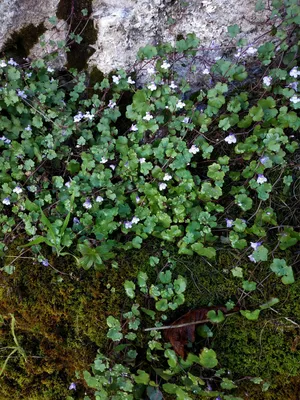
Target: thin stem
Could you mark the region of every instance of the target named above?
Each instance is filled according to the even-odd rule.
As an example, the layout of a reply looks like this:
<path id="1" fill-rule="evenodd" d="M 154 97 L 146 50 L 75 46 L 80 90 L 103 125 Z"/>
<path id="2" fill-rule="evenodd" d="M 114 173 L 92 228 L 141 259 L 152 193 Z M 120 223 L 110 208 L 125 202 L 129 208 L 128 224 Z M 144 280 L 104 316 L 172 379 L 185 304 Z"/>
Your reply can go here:
<path id="1" fill-rule="evenodd" d="M 160 327 L 156 327 L 148 328 L 144 329 L 145 333 L 147 331 L 159 330 L 174 329 L 175 329 L 187 326 L 189 326 L 206 323 L 209 322 L 213 322 L 209 319 L 205 319 L 207 320 L 201 320 L 188 323 L 181 324 L 177 325 L 172 325 Z M 237 314 L 237 312 L 233 312 L 235 313 L 226 314 L 226 316 Z"/>

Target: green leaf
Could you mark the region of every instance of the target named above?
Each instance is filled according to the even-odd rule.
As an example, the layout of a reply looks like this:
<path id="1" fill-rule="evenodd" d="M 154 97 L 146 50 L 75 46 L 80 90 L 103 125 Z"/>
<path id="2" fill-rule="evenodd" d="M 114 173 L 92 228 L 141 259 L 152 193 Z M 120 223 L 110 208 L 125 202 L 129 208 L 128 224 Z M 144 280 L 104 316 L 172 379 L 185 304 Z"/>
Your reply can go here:
<path id="1" fill-rule="evenodd" d="M 271 269 L 277 276 L 282 277 L 281 281 L 285 284 L 291 284 L 295 282 L 294 277 L 293 271 L 292 267 L 288 266 L 287 265 L 285 260 L 283 259 L 274 258 L 274 259 L 270 267 Z"/>
<path id="2" fill-rule="evenodd" d="M 256 262 L 261 261 L 267 261 L 268 257 L 268 249 L 266 248 L 262 245 L 260 245 L 252 254 L 252 255 Z"/>
<path id="3" fill-rule="evenodd" d="M 216 312 L 215 310 L 211 310 L 207 313 L 207 317 L 214 323 L 220 323 L 224 321 L 225 319 L 224 315 L 221 310 L 219 310 Z"/>
<path id="4" fill-rule="evenodd" d="M 163 312 L 167 310 L 168 308 L 168 301 L 166 299 L 162 299 L 158 301 L 157 301 L 155 305 L 155 306 L 158 311 L 162 311 Z"/>
<path id="5" fill-rule="evenodd" d="M 191 247 L 196 253 L 202 256 L 204 256 L 210 259 L 215 258 L 216 254 L 216 250 L 212 247 L 204 247 L 202 243 L 194 243 Z"/>
<path id="6" fill-rule="evenodd" d="M 250 282 L 252 281 L 245 280 L 244 282 L 243 280 L 243 284 L 242 286 L 244 290 L 248 292 L 256 290 L 256 283 L 254 282 Z"/>
<path id="7" fill-rule="evenodd" d="M 247 319 L 251 321 L 254 321 L 258 319 L 259 315 L 261 310 L 257 309 L 253 311 L 246 310 L 242 310 L 240 311 L 243 316 Z"/>
<path id="8" fill-rule="evenodd" d="M 137 370 L 138 375 L 134 375 L 134 379 L 137 384 L 139 384 L 148 385 L 150 378 L 149 374 L 142 370 Z"/>
<path id="9" fill-rule="evenodd" d="M 271 307 L 272 307 L 279 302 L 279 299 L 277 298 L 271 298 L 269 301 L 261 305 L 260 304 L 260 309 L 263 310 L 267 309 Z"/>
<path id="10" fill-rule="evenodd" d="M 234 277 L 243 278 L 243 269 L 240 267 L 234 267 L 231 271 L 231 272 Z"/>
<path id="11" fill-rule="evenodd" d="M 126 280 L 124 284 L 125 291 L 128 297 L 132 299 L 135 297 L 135 286 L 134 282 Z"/>
<path id="12" fill-rule="evenodd" d="M 228 26 L 227 29 L 229 36 L 232 38 L 236 37 L 240 32 L 240 29 L 238 25 L 236 24 L 230 26 Z"/>
<path id="13" fill-rule="evenodd" d="M 172 276 L 172 272 L 169 270 L 165 271 L 167 272 L 160 272 L 158 276 L 160 281 L 164 284 L 167 284 L 171 282 Z"/>
<path id="14" fill-rule="evenodd" d="M 233 383 L 233 381 L 227 378 L 222 378 L 222 381 L 220 385 L 222 389 L 228 390 L 233 389 L 238 387 Z"/>
<path id="15" fill-rule="evenodd" d="M 235 196 L 235 202 L 238 206 L 242 208 L 242 210 L 247 211 L 251 209 L 253 204 L 253 203 L 252 199 L 245 194 L 240 194 Z"/>
<path id="16" fill-rule="evenodd" d="M 205 347 L 201 352 L 199 357 L 201 365 L 206 368 L 213 368 L 218 365 L 218 361 L 216 357 L 216 353 L 211 349 L 209 349 Z"/>

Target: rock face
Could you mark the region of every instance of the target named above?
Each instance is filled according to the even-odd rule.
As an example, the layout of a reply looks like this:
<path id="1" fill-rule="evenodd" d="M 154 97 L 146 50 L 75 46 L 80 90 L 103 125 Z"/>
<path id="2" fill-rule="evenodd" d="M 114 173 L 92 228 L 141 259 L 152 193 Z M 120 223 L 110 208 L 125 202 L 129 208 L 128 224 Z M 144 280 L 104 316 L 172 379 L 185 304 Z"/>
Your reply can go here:
<path id="1" fill-rule="evenodd" d="M 93 5 L 94 12 L 93 16 L 98 32 L 98 39 L 95 47 L 96 51 L 90 59 L 90 64 L 96 64 L 99 69 L 104 72 L 109 72 L 112 67 L 123 67 L 131 64 L 135 59 L 136 54 L 139 48 L 148 44 L 156 44 L 161 41 L 172 42 L 180 35 L 184 36 L 188 33 L 195 33 L 201 40 L 204 45 L 216 44 L 223 45 L 228 44 L 227 26 L 235 24 L 239 25 L 246 38 L 250 41 L 256 36 L 261 28 L 258 22 L 262 20 L 262 16 L 255 13 L 255 6 L 256 0 L 188 0 L 184 1 L 176 0 L 94 0 Z"/>
<path id="2" fill-rule="evenodd" d="M 179 36 L 184 36 L 188 33 L 195 33 L 201 40 L 204 45 L 220 45 L 224 46 L 228 44 L 227 26 L 237 24 L 241 27 L 242 36 L 250 42 L 263 30 L 264 25 L 260 23 L 265 19 L 261 14 L 256 14 L 254 8 L 257 0 L 113 0 L 68 0 L 69 4 L 77 9 L 86 8 L 87 3 L 92 12 L 89 17 L 93 20 L 97 33 L 96 42 L 90 44 L 94 52 L 88 60 L 89 66 L 95 66 L 105 74 L 116 68 L 125 68 L 134 62 L 138 49 L 147 44 L 156 44 L 162 41 L 174 42 Z M 48 18 L 56 14 L 59 6 L 67 0 L 1 0 L 0 5 L 0 49 L 6 49 L 9 42 L 11 49 L 14 45 L 14 41 L 23 42 L 23 50 L 33 56 L 40 54 L 36 45 L 32 51 L 32 47 L 43 32 L 48 39 L 53 33 L 58 34 L 49 29 Z M 67 33 L 66 23 L 60 19 L 60 24 L 63 28 L 58 35 L 59 38 Z M 25 36 L 29 34 L 30 40 Z"/>

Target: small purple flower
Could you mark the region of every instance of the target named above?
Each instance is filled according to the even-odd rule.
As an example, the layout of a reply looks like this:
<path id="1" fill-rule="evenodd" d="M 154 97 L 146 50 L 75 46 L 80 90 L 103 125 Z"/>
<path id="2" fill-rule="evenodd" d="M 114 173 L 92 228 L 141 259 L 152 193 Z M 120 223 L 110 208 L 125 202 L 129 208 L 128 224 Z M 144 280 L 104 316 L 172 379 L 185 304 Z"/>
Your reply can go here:
<path id="1" fill-rule="evenodd" d="M 256 263 L 256 261 L 252 254 L 248 256 L 249 260 L 252 262 Z"/>
<path id="2" fill-rule="evenodd" d="M 136 125 L 134 124 L 133 124 L 130 129 L 132 131 L 138 131 L 138 129 Z"/>
<path id="3" fill-rule="evenodd" d="M 234 225 L 234 221 L 231 219 L 226 219 L 228 218 L 225 219 L 227 228 L 230 228 Z"/>
<path id="4" fill-rule="evenodd" d="M 291 88 L 296 91 L 297 91 L 298 87 L 298 82 L 293 82 L 288 85 L 286 86 L 290 88 Z"/>
<path id="5" fill-rule="evenodd" d="M 10 58 L 9 62 L 8 60 L 8 64 L 14 66 L 18 66 L 18 63 L 13 60 L 13 58 Z"/>
<path id="6" fill-rule="evenodd" d="M 49 266 L 49 262 L 48 259 L 43 259 L 41 262 L 43 266 L 48 267 Z"/>
<path id="7" fill-rule="evenodd" d="M 251 247 L 255 250 L 257 250 L 260 245 L 261 247 L 262 242 L 250 242 Z"/>
<path id="8" fill-rule="evenodd" d="M 268 156 L 264 156 L 260 158 L 260 162 L 264 165 L 270 160 Z"/>
<path id="9" fill-rule="evenodd" d="M 132 228 L 132 222 L 128 221 L 125 221 L 124 224 L 125 228 L 128 229 Z"/>
<path id="10" fill-rule="evenodd" d="M 17 89 L 17 94 L 20 98 L 25 99 L 27 98 L 27 95 L 24 93 L 26 92 L 19 89 Z"/>
<path id="11" fill-rule="evenodd" d="M 73 218 L 73 223 L 75 224 L 79 224 L 80 222 L 80 220 L 76 217 Z"/>
<path id="12" fill-rule="evenodd" d="M 69 387 L 69 390 L 76 390 L 76 384 L 73 382 L 72 382 Z"/>

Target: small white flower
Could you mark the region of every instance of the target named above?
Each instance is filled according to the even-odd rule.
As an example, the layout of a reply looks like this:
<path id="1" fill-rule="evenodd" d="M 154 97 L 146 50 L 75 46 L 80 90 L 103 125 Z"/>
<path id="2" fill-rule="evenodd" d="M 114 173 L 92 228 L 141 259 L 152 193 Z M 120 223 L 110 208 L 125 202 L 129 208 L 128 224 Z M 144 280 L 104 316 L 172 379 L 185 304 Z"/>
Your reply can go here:
<path id="1" fill-rule="evenodd" d="M 189 123 L 190 122 L 190 118 L 189 117 L 185 117 L 182 122 L 185 123 Z"/>
<path id="2" fill-rule="evenodd" d="M 115 84 L 119 84 L 121 77 L 120 75 L 116 76 L 115 74 L 114 76 L 113 74 L 112 79 Z"/>
<path id="3" fill-rule="evenodd" d="M 130 84 L 135 84 L 135 81 L 131 79 L 133 78 L 129 77 L 128 76 L 127 83 Z"/>
<path id="4" fill-rule="evenodd" d="M 247 54 L 252 55 L 256 54 L 257 53 L 257 49 L 253 47 L 249 47 L 246 51 Z"/>
<path id="5" fill-rule="evenodd" d="M 251 249 L 252 248 L 255 250 L 257 250 L 260 245 L 261 247 L 262 242 L 250 242 Z"/>
<path id="6" fill-rule="evenodd" d="M 154 118 L 153 117 L 150 113 L 151 112 L 146 112 L 146 114 L 143 118 L 144 120 L 149 121 Z"/>
<path id="7" fill-rule="evenodd" d="M 12 141 L 4 136 L 2 136 L 1 138 L 0 136 L 0 140 L 4 142 L 6 144 L 10 144 L 11 142 Z"/>
<path id="8" fill-rule="evenodd" d="M 112 164 L 108 166 L 113 170 L 115 170 L 116 166 Z"/>
<path id="9" fill-rule="evenodd" d="M 147 73 L 151 75 L 155 74 L 155 70 L 154 67 L 150 67 L 147 69 Z"/>
<path id="10" fill-rule="evenodd" d="M 193 154 L 197 154 L 199 152 L 199 148 L 195 145 L 192 145 L 190 149 L 189 148 L 189 153 Z"/>
<path id="11" fill-rule="evenodd" d="M 168 86 L 172 89 L 176 89 L 178 86 L 173 82 L 175 81 L 171 81 L 171 84 Z"/>
<path id="12" fill-rule="evenodd" d="M 171 64 L 168 63 L 168 62 L 164 60 L 161 66 L 161 68 L 166 70 L 170 68 Z"/>
<path id="13" fill-rule="evenodd" d="M 241 56 L 241 52 L 240 48 L 237 52 L 237 53 L 234 54 L 234 57 L 238 58 Z"/>
<path id="14" fill-rule="evenodd" d="M 215 61 L 219 61 L 222 57 L 220 56 L 216 56 L 215 59 Z"/>
<path id="15" fill-rule="evenodd" d="M 136 196 L 136 203 L 139 203 L 140 201 L 140 197 L 138 196 Z"/>
<path id="16" fill-rule="evenodd" d="M 96 198 L 96 202 L 101 203 L 103 202 L 104 198 L 101 196 L 97 196 Z"/>
<path id="17" fill-rule="evenodd" d="M 132 222 L 128 221 L 125 221 L 124 224 L 125 228 L 128 229 L 132 228 Z"/>
<path id="18" fill-rule="evenodd" d="M 82 112 L 79 112 L 78 114 L 73 117 L 73 121 L 76 123 L 81 121 L 81 118 L 82 120 L 84 116 L 83 116 Z"/>
<path id="19" fill-rule="evenodd" d="M 6 199 L 5 197 L 2 201 L 3 204 L 6 205 L 10 205 L 11 204 L 10 199 L 8 196 Z"/>
<path id="20" fill-rule="evenodd" d="M 293 67 L 291 71 L 289 73 L 290 76 L 296 78 L 299 76 L 300 76 L 300 71 L 298 71 L 298 67 Z"/>
<path id="21" fill-rule="evenodd" d="M 47 67 L 47 72 L 51 73 L 54 72 L 54 69 L 50 67 Z"/>
<path id="22" fill-rule="evenodd" d="M 269 76 L 265 76 L 264 78 L 263 76 L 263 82 L 267 87 L 271 85 L 272 79 L 273 78 Z"/>
<path id="23" fill-rule="evenodd" d="M 298 104 L 296 103 L 300 102 L 300 98 L 295 95 L 291 97 L 290 100 L 293 104 Z"/>
<path id="24" fill-rule="evenodd" d="M 32 76 L 32 72 L 28 72 L 27 74 L 26 72 L 26 77 L 29 78 Z"/>
<path id="25" fill-rule="evenodd" d="M 131 223 L 133 224 L 137 224 L 140 220 L 140 218 L 134 216 L 132 219 Z"/>
<path id="26" fill-rule="evenodd" d="M 231 228 L 234 224 L 234 221 L 231 219 L 227 219 L 226 217 L 225 222 L 226 220 L 226 226 L 227 228 Z"/>
<path id="27" fill-rule="evenodd" d="M 167 184 L 165 183 L 159 183 L 159 190 L 163 190 L 167 188 Z"/>
<path id="28" fill-rule="evenodd" d="M 253 256 L 252 254 L 248 256 L 249 260 L 252 262 L 256 263 L 257 262 Z"/>
<path id="29" fill-rule="evenodd" d="M 0 67 L 3 68 L 7 66 L 6 62 L 3 60 L 1 60 L 0 63 Z"/>
<path id="30" fill-rule="evenodd" d="M 163 178 L 164 181 L 168 181 L 172 179 L 172 176 L 170 174 L 166 173 Z"/>
<path id="31" fill-rule="evenodd" d="M 156 84 L 154 83 L 150 83 L 152 84 L 148 85 L 148 89 L 152 91 L 156 90 L 157 88 Z"/>
<path id="32" fill-rule="evenodd" d="M 206 68 L 201 72 L 205 75 L 206 75 L 210 74 L 210 70 L 207 68 Z"/>
<path id="33" fill-rule="evenodd" d="M 142 164 L 146 162 L 146 159 L 144 158 L 139 158 L 140 165 L 141 164 Z"/>
<path id="34" fill-rule="evenodd" d="M 262 184 L 266 182 L 267 182 L 267 178 L 262 174 L 258 174 L 258 176 L 257 180 L 256 180 L 258 184 Z"/>
<path id="35" fill-rule="evenodd" d="M 70 188 L 71 184 L 71 181 L 69 181 L 65 183 L 65 186 L 68 188 Z"/>
<path id="36" fill-rule="evenodd" d="M 22 193 L 23 190 L 22 189 L 20 186 L 16 186 L 13 190 L 13 192 L 18 194 Z"/>
<path id="37" fill-rule="evenodd" d="M 114 108 L 116 106 L 116 102 L 115 102 L 112 100 L 110 100 L 108 106 L 110 108 Z"/>
<path id="38" fill-rule="evenodd" d="M 133 124 L 130 129 L 132 131 L 138 131 L 137 125 Z"/>
<path id="39" fill-rule="evenodd" d="M 31 131 L 32 130 L 31 125 L 28 125 L 25 129 L 25 131 Z"/>
<path id="40" fill-rule="evenodd" d="M 100 163 L 104 164 L 109 160 L 104 157 L 102 157 Z"/>
<path id="41" fill-rule="evenodd" d="M 179 100 L 176 105 L 176 108 L 180 109 L 184 107 L 185 105 L 185 103 L 180 100 Z"/>
<path id="42" fill-rule="evenodd" d="M 83 203 L 83 207 L 87 209 L 91 209 L 92 208 L 92 204 L 90 200 L 89 199 L 85 199 L 87 200 Z"/>
<path id="43" fill-rule="evenodd" d="M 13 60 L 13 58 L 10 58 L 9 62 L 8 60 L 8 64 L 14 66 L 18 66 L 18 63 Z"/>
<path id="44" fill-rule="evenodd" d="M 93 120 L 94 116 L 95 115 L 91 114 L 88 110 L 83 116 L 85 118 L 91 120 L 89 121 Z"/>
<path id="45" fill-rule="evenodd" d="M 237 140 L 234 134 L 229 134 L 224 140 L 229 144 L 233 144 L 237 142 Z"/>

